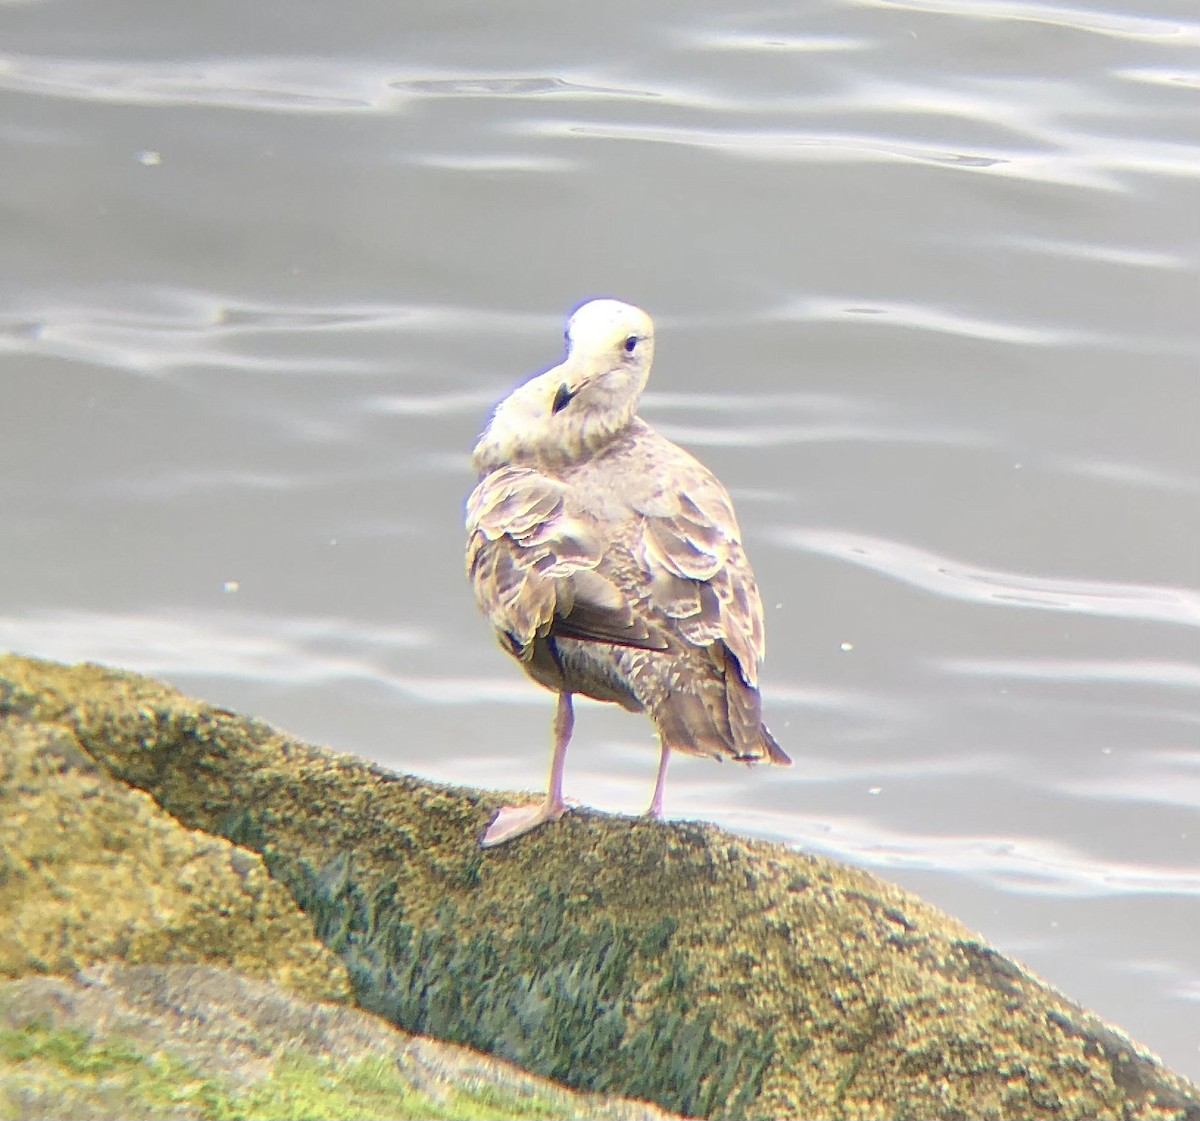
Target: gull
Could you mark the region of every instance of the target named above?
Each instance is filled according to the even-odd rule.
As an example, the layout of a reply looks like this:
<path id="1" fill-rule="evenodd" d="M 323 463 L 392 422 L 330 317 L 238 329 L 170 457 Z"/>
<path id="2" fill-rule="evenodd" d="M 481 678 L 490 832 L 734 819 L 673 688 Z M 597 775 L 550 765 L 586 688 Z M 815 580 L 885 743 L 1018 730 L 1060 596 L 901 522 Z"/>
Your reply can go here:
<path id="1" fill-rule="evenodd" d="M 672 752 L 784 765 L 791 762 L 762 722 L 758 672 L 764 652 L 763 610 L 730 497 L 710 470 L 635 415 L 654 355 L 654 323 L 642 309 L 608 298 L 581 305 L 568 319 L 564 361 L 522 384 L 497 406 L 472 455 L 479 480 L 467 502 L 467 572 L 477 601 L 500 643 L 532 679 L 558 695 L 547 796 L 539 804 L 503 807 L 480 840 L 484 847 L 496 846 L 561 817 L 570 808 L 563 796 L 564 761 L 574 722 L 572 696 L 577 693 L 648 715 L 659 737 L 660 760 L 648 816 L 661 818 L 668 760 Z"/>

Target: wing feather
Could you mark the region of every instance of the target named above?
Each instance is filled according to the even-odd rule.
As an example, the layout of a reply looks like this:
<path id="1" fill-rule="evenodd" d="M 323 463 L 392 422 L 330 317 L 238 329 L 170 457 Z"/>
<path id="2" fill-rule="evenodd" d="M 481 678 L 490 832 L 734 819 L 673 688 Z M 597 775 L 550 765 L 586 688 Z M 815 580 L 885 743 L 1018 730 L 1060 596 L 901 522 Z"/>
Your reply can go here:
<path id="1" fill-rule="evenodd" d="M 551 635 L 653 649 L 666 649 L 667 643 L 660 630 L 636 614 L 622 589 L 597 570 L 605 557 L 603 547 L 581 518 L 571 517 L 565 510 L 566 486 L 530 468 L 505 467 L 484 477 L 467 501 L 467 567 L 477 601 L 506 647 L 525 659 L 532 656 L 534 640 Z"/>
<path id="2" fill-rule="evenodd" d="M 701 464 L 681 451 L 670 472 L 655 473 L 671 479 L 671 490 L 659 486 L 633 504 L 643 518 L 640 558 L 650 575 L 650 605 L 675 622 L 676 631 L 693 645 L 705 647 L 720 641 L 730 651 L 746 684 L 757 686 L 758 666 L 764 654 L 764 629 L 760 596 L 741 542 L 741 534 L 726 488 Z"/>

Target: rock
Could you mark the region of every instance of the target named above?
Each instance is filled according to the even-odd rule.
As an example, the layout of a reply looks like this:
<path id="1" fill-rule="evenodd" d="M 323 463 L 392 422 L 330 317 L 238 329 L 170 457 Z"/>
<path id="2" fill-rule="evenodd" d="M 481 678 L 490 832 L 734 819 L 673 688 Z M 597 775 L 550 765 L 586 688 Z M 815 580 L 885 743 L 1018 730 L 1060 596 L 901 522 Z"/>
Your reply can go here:
<path id="1" fill-rule="evenodd" d="M 302 744 L 263 724 L 188 700 L 165 685 L 94 666 L 65 667 L 8 656 L 0 659 L 0 713 L 64 731 L 113 777 L 142 789 L 183 825 L 254 850 L 310 916 L 320 937 L 346 963 L 358 1002 L 407 1030 L 477 1047 L 579 1089 L 645 1098 L 684 1114 L 714 1117 L 1200 1117 L 1200 1093 L 1115 1029 L 1073 1004 L 951 918 L 861 870 L 699 825 L 621 819 L 586 812 L 485 855 L 477 839 L 497 807 L 512 796 L 433 784 Z"/>
<path id="2" fill-rule="evenodd" d="M 270 877 L 260 857 L 210 833 L 185 829 L 146 794 L 119 781 L 82 750 L 70 729 L 4 716 L 0 722 L 0 976 L 12 978 L 31 973 L 68 974 L 97 961 L 115 958 L 131 963 L 197 962 L 235 967 L 250 976 L 273 979 L 286 988 L 309 997 L 348 1001 L 352 994 L 345 966 L 317 938 L 284 886 Z"/>
<path id="3" fill-rule="evenodd" d="M 192 965 L 107 965 L 83 970 L 76 979 L 34 976 L 0 985 L 0 1116 L 26 1119 L 72 1118 L 339 1117 L 419 1118 L 462 1117 L 653 1119 L 671 1116 L 646 1104 L 577 1095 L 477 1052 L 400 1032 L 376 1017 L 344 1005 L 310 1002 L 231 970 Z"/>

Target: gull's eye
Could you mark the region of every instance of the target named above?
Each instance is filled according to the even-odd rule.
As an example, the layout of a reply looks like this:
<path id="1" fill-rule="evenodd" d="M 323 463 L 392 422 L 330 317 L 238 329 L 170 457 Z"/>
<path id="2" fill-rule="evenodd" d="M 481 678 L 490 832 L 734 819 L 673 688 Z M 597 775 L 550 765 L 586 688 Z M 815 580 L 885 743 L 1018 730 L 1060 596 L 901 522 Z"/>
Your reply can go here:
<path id="1" fill-rule="evenodd" d="M 639 341 L 638 337 L 635 335 L 629 335 L 624 341 L 624 348 L 627 353 L 632 353 L 635 349 Z"/>

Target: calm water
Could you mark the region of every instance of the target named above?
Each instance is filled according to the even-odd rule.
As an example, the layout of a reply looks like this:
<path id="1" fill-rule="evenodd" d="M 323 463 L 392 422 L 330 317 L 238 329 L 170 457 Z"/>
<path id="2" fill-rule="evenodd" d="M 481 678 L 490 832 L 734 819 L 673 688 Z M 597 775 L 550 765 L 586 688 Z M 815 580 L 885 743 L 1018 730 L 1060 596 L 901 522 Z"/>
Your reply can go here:
<path id="1" fill-rule="evenodd" d="M 1053 3 L 988 0 L 562 5 L 221 2 L 187 6 L 0 1 L 0 521 L 3 531 L 0 645 L 40 655 L 133 666 L 312 738 L 433 778 L 536 790 L 544 781 L 552 704 L 494 646 L 462 579 L 462 500 L 472 484 L 467 454 L 495 399 L 559 357 L 562 318 L 578 300 L 606 293 L 640 303 L 659 318 L 658 359 L 643 414 L 706 461 L 732 489 L 768 608 L 767 719 L 798 765 L 786 773 L 679 759 L 667 791 L 668 809 L 864 864 L 933 900 L 1195 1077 L 1200 1074 L 1200 23 L 1195 0 Z M 585 703 L 568 763 L 567 790 L 608 811 L 638 812 L 649 798 L 657 752 L 645 720 Z"/>

